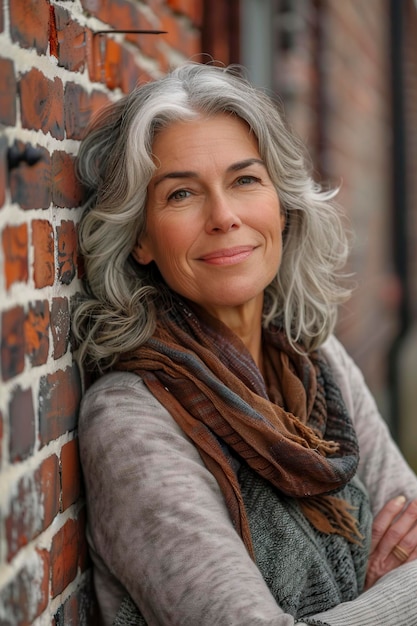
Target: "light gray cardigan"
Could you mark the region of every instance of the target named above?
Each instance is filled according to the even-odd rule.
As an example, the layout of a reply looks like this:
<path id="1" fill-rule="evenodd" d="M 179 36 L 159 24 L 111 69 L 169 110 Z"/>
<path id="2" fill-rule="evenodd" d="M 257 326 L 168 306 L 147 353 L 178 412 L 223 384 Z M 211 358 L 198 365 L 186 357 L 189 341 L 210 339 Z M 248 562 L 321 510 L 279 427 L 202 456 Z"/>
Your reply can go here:
<path id="1" fill-rule="evenodd" d="M 232 525 L 218 484 L 203 463 L 195 447 L 135 374 L 115 373 L 105 376 L 92 386 L 83 399 L 79 425 L 80 449 L 86 485 L 89 527 L 88 536 L 95 569 L 95 586 L 105 626 L 111 625 L 122 599 L 128 592 L 141 609 L 149 626 L 164 626 L 176 624 L 182 626 L 292 626 L 301 624 L 279 607 Z M 392 441 L 358 370 L 337 340 L 333 336 L 323 347 L 354 423 L 358 436 L 361 454 L 358 475 L 368 490 L 373 513 L 377 513 L 387 500 L 402 493 L 411 498 L 417 497 L 417 478 L 407 465 Z M 339 605 L 313 617 L 334 626 L 417 626 L 417 561 L 400 567 L 384 577 L 371 589 L 354 600 Z"/>

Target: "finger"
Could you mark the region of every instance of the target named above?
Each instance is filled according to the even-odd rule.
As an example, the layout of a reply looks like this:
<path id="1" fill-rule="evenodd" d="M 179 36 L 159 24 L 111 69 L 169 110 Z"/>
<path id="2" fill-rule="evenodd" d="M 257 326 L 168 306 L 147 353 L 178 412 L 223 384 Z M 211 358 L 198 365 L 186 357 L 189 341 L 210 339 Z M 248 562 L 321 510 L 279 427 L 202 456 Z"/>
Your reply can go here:
<path id="1" fill-rule="evenodd" d="M 407 562 L 416 558 L 417 554 L 417 501 L 413 501 L 406 510 L 398 524 L 398 531 L 400 534 L 407 528 L 406 523 L 409 527 L 393 548 L 391 552 L 394 557 L 403 562 Z"/>
<path id="2" fill-rule="evenodd" d="M 397 548 L 397 557 L 399 561 L 406 560 L 404 552 L 409 555 L 414 549 L 417 543 L 417 500 L 415 500 L 405 509 L 396 518 L 389 528 L 385 532 L 376 549 L 378 551 L 380 558 L 384 559 Z"/>
<path id="3" fill-rule="evenodd" d="M 406 501 L 405 497 L 401 495 L 391 500 L 386 504 L 384 506 L 374 519 L 372 530 L 372 535 L 370 553 L 372 554 L 379 544 L 384 535 L 403 508 Z"/>

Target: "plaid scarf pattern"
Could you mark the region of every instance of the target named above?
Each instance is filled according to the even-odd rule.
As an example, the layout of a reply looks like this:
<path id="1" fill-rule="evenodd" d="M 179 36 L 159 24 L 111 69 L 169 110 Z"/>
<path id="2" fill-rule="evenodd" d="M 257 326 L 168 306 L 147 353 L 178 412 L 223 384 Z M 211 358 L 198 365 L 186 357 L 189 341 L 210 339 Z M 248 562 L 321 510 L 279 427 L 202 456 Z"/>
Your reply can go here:
<path id="1" fill-rule="evenodd" d="M 160 313 L 157 327 L 151 339 L 135 351 L 122 355 L 115 369 L 135 372 L 140 375 L 151 392 L 164 406 L 197 448 L 205 464 L 215 477 L 221 489 L 233 523 L 252 557 L 254 556 L 249 527 L 234 461 L 236 457 L 242 459 L 255 471 L 285 495 L 297 498 L 306 517 L 317 530 L 326 533 L 336 533 L 355 543 L 362 540 L 352 506 L 336 495 L 356 473 L 359 456 L 357 438 L 339 390 L 333 379 L 329 366 L 319 351 L 306 355 L 292 349 L 282 329 L 271 327 L 263 333 L 264 377 L 240 339 L 222 323 L 174 296 L 172 306 Z"/>

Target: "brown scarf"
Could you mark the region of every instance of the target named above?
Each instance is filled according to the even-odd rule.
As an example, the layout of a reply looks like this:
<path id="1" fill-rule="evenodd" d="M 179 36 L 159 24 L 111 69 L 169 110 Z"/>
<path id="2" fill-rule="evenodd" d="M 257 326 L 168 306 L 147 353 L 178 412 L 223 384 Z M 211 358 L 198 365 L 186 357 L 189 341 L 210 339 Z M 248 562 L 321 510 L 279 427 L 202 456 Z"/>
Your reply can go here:
<path id="1" fill-rule="evenodd" d="M 161 314 L 154 336 L 136 351 L 121 356 L 116 369 L 132 371 L 140 375 L 151 392 L 165 407 L 185 433 L 195 444 L 204 462 L 219 483 L 234 525 L 253 558 L 253 551 L 248 523 L 232 456 L 244 459 L 249 466 L 284 494 L 298 499 L 305 515 L 315 528 L 324 533 L 336 533 L 355 543 L 361 539 L 355 518 L 348 503 L 332 494 L 343 488 L 356 472 L 358 461 L 358 447 L 355 433 L 338 388 L 334 382 L 329 368 L 319 351 L 306 356 L 295 352 L 281 330 L 272 328 L 264 332 L 265 380 L 241 340 L 225 326 L 201 311 L 196 315 L 188 305 L 176 298 L 168 311 Z"/>

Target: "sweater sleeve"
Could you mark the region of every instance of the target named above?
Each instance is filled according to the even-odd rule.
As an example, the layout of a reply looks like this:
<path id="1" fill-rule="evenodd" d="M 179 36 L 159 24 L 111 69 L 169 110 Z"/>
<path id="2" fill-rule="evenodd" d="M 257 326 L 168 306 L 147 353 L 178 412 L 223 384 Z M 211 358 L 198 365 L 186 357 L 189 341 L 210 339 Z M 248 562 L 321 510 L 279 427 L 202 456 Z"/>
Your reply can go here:
<path id="1" fill-rule="evenodd" d="M 137 604 L 149 626 L 176 624 L 183 626 L 294 626 L 294 619 L 279 608 L 232 524 L 217 482 L 204 465 L 195 447 L 167 412 L 147 390 L 141 380 L 134 374 L 118 373 L 106 376 L 89 390 L 83 399 L 79 427 L 80 451 L 86 486 L 91 550 L 93 559 L 101 573 L 97 588 L 105 626 L 111 626 L 120 600 L 120 588 L 113 603 L 109 598 L 118 581 Z"/>
<path id="2" fill-rule="evenodd" d="M 388 428 L 378 411 L 375 401 L 365 383 L 362 373 L 336 338 L 332 336 L 323 348 L 343 395 L 347 407 L 353 421 L 358 438 L 360 451 L 360 460 L 358 470 L 358 474 L 368 491 L 374 516 L 388 500 L 398 495 L 403 494 L 409 499 L 417 498 L 417 477 L 408 465 L 391 436 Z"/>
<path id="3" fill-rule="evenodd" d="M 88 391 L 82 403 L 79 429 L 81 458 L 85 477 L 89 524 L 88 532 L 92 555 L 99 574 L 96 585 L 102 608 L 104 626 L 111 625 L 123 594 L 126 590 L 141 610 L 149 626 L 176 624 L 183 626 L 304 626 L 277 605 L 260 573 L 233 527 L 217 482 L 206 468 L 194 446 L 167 412 L 147 390 L 140 379 L 133 374 L 118 373 L 106 376 Z M 412 564 L 399 568 L 357 599 L 307 619 L 306 623 L 333 626 L 407 626 L 417 622 L 416 564 Z"/>

